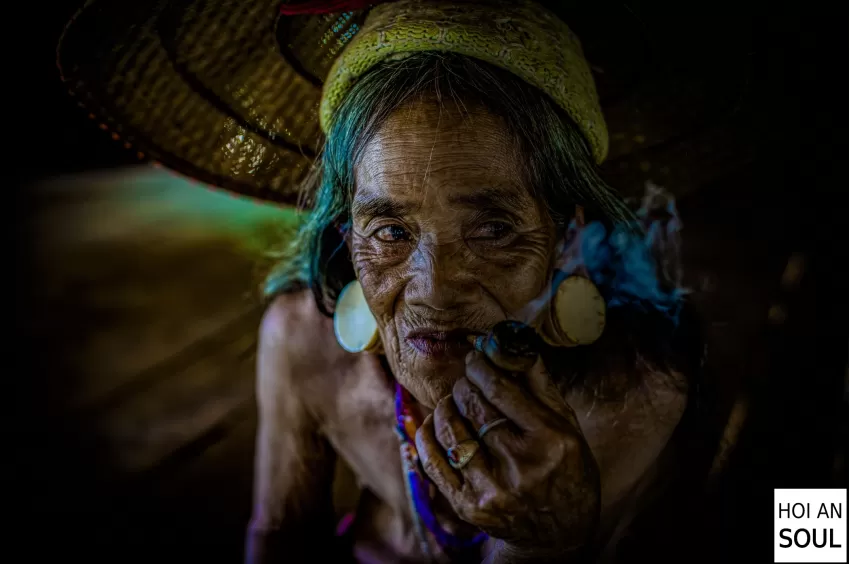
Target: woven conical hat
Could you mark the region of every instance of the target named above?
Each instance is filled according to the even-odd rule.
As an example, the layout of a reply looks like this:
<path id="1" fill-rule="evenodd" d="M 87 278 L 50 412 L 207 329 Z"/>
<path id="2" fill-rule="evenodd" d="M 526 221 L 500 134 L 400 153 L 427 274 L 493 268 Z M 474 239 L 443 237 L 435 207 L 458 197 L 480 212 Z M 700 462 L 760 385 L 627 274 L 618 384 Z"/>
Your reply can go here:
<path id="1" fill-rule="evenodd" d="M 246 196 L 285 205 L 297 204 L 302 196 L 299 185 L 322 143 L 319 113 L 323 82 L 342 52 L 366 21 L 369 9 L 294 16 L 281 16 L 281 0 L 137 0 L 133 2 L 89 0 L 68 25 L 58 47 L 58 64 L 67 87 L 91 117 L 118 142 L 195 180 Z M 661 143 L 703 119 L 701 90 L 695 89 L 698 104 L 680 91 L 646 88 L 649 97 L 631 96 L 636 80 L 647 69 L 640 30 L 631 14 L 614 3 L 566 5 L 558 2 L 543 2 L 580 35 L 590 59 L 612 137 L 607 168 L 616 188 L 633 191 L 642 185 L 644 175 L 635 164 L 622 162 L 630 152 Z M 663 155 L 652 157 L 653 171 L 670 169 L 669 179 L 677 178 L 675 165 Z M 724 96 L 707 97 L 725 106 Z M 335 4 L 362 5 L 366 2 L 340 1 Z"/>
<path id="2" fill-rule="evenodd" d="M 64 82 L 83 107 L 116 139 L 173 169 L 205 183 L 265 201 L 294 205 L 299 200 L 298 181 L 303 177 L 315 155 L 321 139 L 317 111 L 321 95 L 320 79 L 327 71 L 341 42 L 364 18 L 363 12 L 281 17 L 279 0 L 142 0 L 131 2 L 92 0 L 81 9 L 66 28 L 59 45 L 58 62 Z M 299 45 L 298 54 L 287 53 L 287 46 Z"/>

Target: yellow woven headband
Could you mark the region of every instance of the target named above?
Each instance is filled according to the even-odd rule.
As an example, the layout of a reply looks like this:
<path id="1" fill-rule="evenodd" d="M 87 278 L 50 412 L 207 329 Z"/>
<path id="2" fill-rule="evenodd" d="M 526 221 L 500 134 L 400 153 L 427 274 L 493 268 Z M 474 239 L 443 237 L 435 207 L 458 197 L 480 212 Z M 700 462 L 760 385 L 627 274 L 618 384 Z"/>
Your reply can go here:
<path id="1" fill-rule="evenodd" d="M 564 22 L 534 2 L 527 0 L 442 0 L 402 0 L 377 6 L 373 8 L 360 31 L 345 48 L 332 67 L 324 84 L 320 108 L 320 121 L 323 131 L 327 133 L 334 113 L 358 78 L 381 61 L 409 53 L 425 51 L 440 51 L 456 53 L 482 60 L 509 71 L 547 94 L 570 116 L 589 143 L 596 162 L 601 164 L 608 152 L 608 135 L 592 76 L 578 40 Z"/>

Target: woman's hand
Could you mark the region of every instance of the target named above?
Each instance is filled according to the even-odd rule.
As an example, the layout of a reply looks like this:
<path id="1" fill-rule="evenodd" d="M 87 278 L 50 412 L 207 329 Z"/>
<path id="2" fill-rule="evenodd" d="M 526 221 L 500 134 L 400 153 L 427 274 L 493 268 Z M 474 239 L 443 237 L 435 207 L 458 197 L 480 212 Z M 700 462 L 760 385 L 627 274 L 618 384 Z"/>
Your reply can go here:
<path id="1" fill-rule="evenodd" d="M 536 554 L 561 561 L 587 544 L 595 531 L 599 516 L 600 490 L 597 465 L 580 431 L 574 412 L 562 398 L 540 359 L 527 374 L 509 374 L 495 367 L 483 354 L 473 351 L 467 358 L 466 376 L 455 384 L 452 395 L 442 399 L 417 432 L 416 443 L 423 468 L 460 518 L 498 539 L 506 561 L 534 561 Z M 478 450 L 460 469 L 452 468 L 447 451 L 463 442 L 473 440 L 481 444 Z M 502 418 L 509 420 L 491 428 L 479 439 L 479 428 Z M 463 447 L 476 447 L 471 442 Z"/>

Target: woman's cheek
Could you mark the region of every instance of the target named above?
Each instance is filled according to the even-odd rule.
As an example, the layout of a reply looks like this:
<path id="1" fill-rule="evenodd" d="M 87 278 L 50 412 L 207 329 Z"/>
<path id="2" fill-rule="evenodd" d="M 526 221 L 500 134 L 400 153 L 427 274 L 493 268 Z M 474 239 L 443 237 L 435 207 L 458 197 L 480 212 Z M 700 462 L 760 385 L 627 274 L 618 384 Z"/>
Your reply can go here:
<path id="1" fill-rule="evenodd" d="M 497 298 L 506 314 L 510 315 L 522 309 L 542 294 L 548 286 L 552 261 L 552 251 L 546 238 L 540 237 L 533 240 L 523 238 L 509 249 L 491 252 L 489 261 L 483 263 L 479 279 L 488 292 Z"/>
<path id="2" fill-rule="evenodd" d="M 365 298 L 369 304 L 373 314 L 381 327 L 385 327 L 391 322 L 394 311 L 393 306 L 402 287 L 404 278 L 400 272 L 398 263 L 403 261 L 393 260 L 384 253 L 380 247 L 367 241 L 363 242 L 355 241 L 352 246 L 352 259 L 357 277 L 363 288 Z"/>

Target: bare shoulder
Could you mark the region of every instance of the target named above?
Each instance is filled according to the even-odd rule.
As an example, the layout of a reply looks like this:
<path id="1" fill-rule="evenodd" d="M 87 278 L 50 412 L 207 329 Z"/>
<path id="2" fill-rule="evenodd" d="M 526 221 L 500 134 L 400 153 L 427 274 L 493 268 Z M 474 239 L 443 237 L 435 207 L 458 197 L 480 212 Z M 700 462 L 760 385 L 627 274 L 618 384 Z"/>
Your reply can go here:
<path id="1" fill-rule="evenodd" d="M 336 360 L 343 352 L 336 342 L 333 331 L 333 321 L 320 312 L 311 293 L 306 291 L 280 295 L 271 302 L 263 316 L 260 328 L 260 348 L 280 354 L 285 353 L 293 362 L 310 364 L 321 363 L 323 359 Z"/>
<path id="2" fill-rule="evenodd" d="M 263 316 L 261 327 L 261 336 L 279 344 L 287 342 L 296 341 L 307 332 L 314 331 L 324 324 L 331 321 L 318 310 L 312 294 L 308 291 L 282 294 L 274 298 L 268 306 Z"/>
<path id="3" fill-rule="evenodd" d="M 320 392 L 334 385 L 335 366 L 344 361 L 346 355 L 336 342 L 333 331 L 333 321 L 319 311 L 310 291 L 279 295 L 269 305 L 262 319 L 259 330 L 257 393 L 261 408 L 264 402 L 281 402 L 284 395 L 289 402 L 298 397 L 308 397 L 307 392 Z"/>

